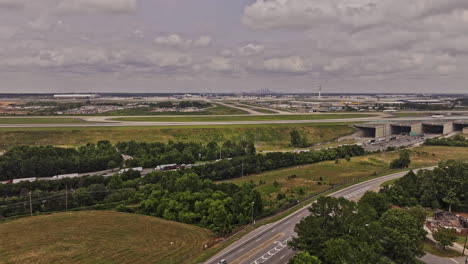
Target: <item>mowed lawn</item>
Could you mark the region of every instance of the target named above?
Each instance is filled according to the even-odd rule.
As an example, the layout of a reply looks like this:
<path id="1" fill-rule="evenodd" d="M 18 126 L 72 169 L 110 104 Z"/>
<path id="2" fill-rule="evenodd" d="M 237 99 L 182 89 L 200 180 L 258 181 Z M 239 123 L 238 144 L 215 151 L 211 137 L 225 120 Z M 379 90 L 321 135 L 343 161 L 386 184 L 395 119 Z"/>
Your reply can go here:
<path id="1" fill-rule="evenodd" d="M 314 164 L 291 167 L 235 179 L 228 181 L 236 184 L 240 184 L 253 182 L 257 185 L 256 189 L 260 192 L 265 199 L 275 202 L 276 197 L 279 193 L 283 193 L 288 197 L 303 198 L 308 197 L 316 193 L 329 189 L 333 184 L 348 183 L 379 175 L 389 174 L 398 171 L 389 169 L 389 163 L 394 159 L 398 157 L 398 152 L 382 153 L 359 157 L 352 157 L 350 163 L 343 159 L 337 164 L 333 161 L 322 162 Z M 468 161 L 468 148 L 447 147 L 435 146 L 424 146 L 413 149 L 411 156 L 411 168 L 425 167 L 435 165 L 442 161 L 450 159 L 463 160 Z M 290 177 L 295 174 L 297 177 Z M 259 184 L 261 180 L 263 184 Z M 276 180 L 277 184 L 273 184 Z M 303 193 L 299 191 L 302 189 Z"/>
<path id="2" fill-rule="evenodd" d="M 81 212 L 70 212 L 24 218 L 0 224 L 0 263 L 36 264 L 57 263 L 139 263 L 143 264 L 150 263 L 165 264 L 182 263 L 202 251 L 204 244 L 212 243 L 214 238 L 208 230 L 193 226 L 164 220 L 154 217 L 108 211 L 83 211 Z"/>
<path id="3" fill-rule="evenodd" d="M 80 123 L 85 123 L 87 122 L 83 120 L 78 118 L 43 118 L 40 117 L 36 118 L 0 118 L 0 124 L 61 124 Z"/>
<path id="4" fill-rule="evenodd" d="M 351 134 L 356 130 L 346 123 L 324 124 L 286 124 L 262 125 L 205 126 L 165 127 L 77 127 L 55 128 L 4 128 L 0 129 L 0 149 L 6 149 L 12 146 L 29 144 L 34 145 L 77 146 L 89 143 L 95 143 L 100 140 L 108 140 L 114 143 L 121 141 L 128 141 L 132 140 L 150 142 L 166 142 L 169 140 L 189 142 L 197 142 L 206 143 L 210 141 L 223 142 L 227 140 L 239 141 L 240 140 L 250 140 L 256 142 L 259 150 L 267 150 L 287 148 L 290 142 L 290 131 L 295 128 L 307 135 L 309 142 L 314 143 L 330 141 L 345 135 Z"/>
<path id="5" fill-rule="evenodd" d="M 207 116 L 179 117 L 129 117 L 115 118 L 112 120 L 123 121 L 152 122 L 218 122 L 249 121 L 269 121 L 292 120 L 310 120 L 333 119 L 344 119 L 353 118 L 370 117 L 374 115 L 366 114 L 313 114 L 311 115 L 264 115 L 228 116 Z"/>

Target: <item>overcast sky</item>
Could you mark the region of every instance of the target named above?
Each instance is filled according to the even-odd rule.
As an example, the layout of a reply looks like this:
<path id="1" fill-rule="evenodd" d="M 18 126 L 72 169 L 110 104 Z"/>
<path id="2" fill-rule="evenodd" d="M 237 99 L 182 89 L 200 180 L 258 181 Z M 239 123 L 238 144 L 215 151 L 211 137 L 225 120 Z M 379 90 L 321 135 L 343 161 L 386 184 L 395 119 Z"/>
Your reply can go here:
<path id="1" fill-rule="evenodd" d="M 319 84 L 323 84 L 325 92 L 468 92 L 468 0 L 0 0 L 0 92 L 226 92 L 255 91 L 266 88 L 279 92 L 316 92 Z"/>

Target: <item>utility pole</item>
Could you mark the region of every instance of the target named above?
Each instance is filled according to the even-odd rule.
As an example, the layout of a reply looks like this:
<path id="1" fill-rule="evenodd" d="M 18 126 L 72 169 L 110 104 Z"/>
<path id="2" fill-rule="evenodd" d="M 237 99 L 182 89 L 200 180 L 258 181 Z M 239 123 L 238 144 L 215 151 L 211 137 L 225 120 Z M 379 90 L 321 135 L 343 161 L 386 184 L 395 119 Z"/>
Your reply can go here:
<path id="1" fill-rule="evenodd" d="M 241 170 L 241 177 L 245 176 L 244 175 L 244 162 L 242 159 Z"/>
<path id="2" fill-rule="evenodd" d="M 32 194 L 30 190 L 29 194 L 30 208 L 30 216 L 32 216 L 33 215 L 32 210 Z"/>
<path id="3" fill-rule="evenodd" d="M 66 193 L 65 200 L 66 212 L 68 209 L 68 184 L 66 184 Z"/>
<path id="4" fill-rule="evenodd" d="M 256 224 L 255 223 L 254 216 L 253 206 L 254 208 L 254 202 L 252 202 L 251 205 L 252 211 L 251 209 L 252 213 L 252 225 Z"/>
<path id="5" fill-rule="evenodd" d="M 463 251 L 462 255 L 463 254 L 464 256 L 466 247 L 467 245 L 468 235 L 468 233 L 465 238 L 464 246 Z M 466 263 L 468 264 L 468 258 L 467 256 Z"/>

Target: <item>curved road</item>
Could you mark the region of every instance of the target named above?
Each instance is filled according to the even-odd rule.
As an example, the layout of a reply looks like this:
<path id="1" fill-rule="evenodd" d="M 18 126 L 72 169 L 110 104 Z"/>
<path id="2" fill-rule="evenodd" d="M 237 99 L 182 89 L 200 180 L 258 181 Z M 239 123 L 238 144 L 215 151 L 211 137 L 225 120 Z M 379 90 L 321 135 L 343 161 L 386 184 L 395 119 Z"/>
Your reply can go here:
<path id="1" fill-rule="evenodd" d="M 217 264 L 219 260 L 224 259 L 230 264 L 286 264 L 291 257 L 296 253 L 287 246 L 287 242 L 295 235 L 294 228 L 296 224 L 309 214 L 309 205 L 293 213 L 285 218 L 273 223 L 258 228 L 231 245 L 206 262 L 206 264 Z M 388 175 L 362 182 L 330 194 L 329 196 L 338 197 L 342 197 L 352 200 L 358 200 L 366 191 L 373 190 L 377 188 L 386 181 L 402 177 L 409 171 L 397 173 Z M 432 169 L 435 167 L 428 167 L 422 169 Z"/>

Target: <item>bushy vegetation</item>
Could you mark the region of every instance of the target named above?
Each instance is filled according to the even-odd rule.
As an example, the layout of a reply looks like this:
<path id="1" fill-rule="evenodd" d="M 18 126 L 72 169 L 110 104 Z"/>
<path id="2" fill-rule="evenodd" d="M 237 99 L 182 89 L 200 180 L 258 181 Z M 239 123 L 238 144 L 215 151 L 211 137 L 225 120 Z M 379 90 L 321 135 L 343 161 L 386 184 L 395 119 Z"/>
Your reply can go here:
<path id="1" fill-rule="evenodd" d="M 411 162 L 410 157 L 410 153 L 408 150 L 404 150 L 400 152 L 399 157 L 398 159 L 392 160 L 392 162 L 390 164 L 390 168 L 393 169 L 397 169 L 408 168 Z"/>
<path id="2" fill-rule="evenodd" d="M 391 209 L 384 194 L 366 193 L 363 199 L 357 203 L 341 198 L 323 197 L 318 199 L 309 210 L 311 214 L 294 227 L 297 235 L 290 243 L 293 249 L 305 252 L 292 259 L 290 263 L 304 263 L 300 261 L 307 253 L 317 257 L 321 261 L 312 263 L 336 264 L 347 263 L 363 264 L 374 263 L 380 264 L 391 263 L 416 263 L 416 257 L 424 256 L 423 247 L 423 241 L 426 234 L 423 228 L 424 220 L 424 210 L 416 208 L 408 210 L 396 209 Z"/>
<path id="3" fill-rule="evenodd" d="M 223 158 L 229 158 L 246 155 L 254 155 L 256 151 L 253 142 L 242 141 L 238 143 L 227 140 L 222 145 L 212 141 L 207 144 L 195 143 L 174 142 L 170 140 L 167 144 L 159 142 L 157 143 L 135 142 L 137 141 L 121 142 L 116 144 L 117 149 L 122 153 L 130 156 L 134 158 L 127 162 L 127 166 L 132 167 L 142 166 L 143 167 L 154 167 L 163 164 L 192 164 L 198 161 L 211 161 Z"/>
<path id="4" fill-rule="evenodd" d="M 399 206 L 413 206 L 420 205 L 424 207 L 430 207 L 434 209 L 446 209 L 450 210 L 453 208 L 463 211 L 468 211 L 468 163 L 459 161 L 447 161 L 440 163 L 438 167 L 431 171 L 427 170 L 418 171 L 418 173 L 411 172 L 402 178 L 396 181 L 393 185 L 384 187 L 382 191 L 389 199 L 393 203 Z"/>
<path id="5" fill-rule="evenodd" d="M 146 184 L 141 187 L 137 195 L 142 199 L 141 206 L 142 213 L 185 223 L 201 225 L 221 234 L 227 233 L 234 227 L 240 225 L 249 223 L 252 219 L 252 202 L 253 204 L 253 214 L 258 217 L 262 215 L 263 207 L 262 200 L 259 193 L 254 190 L 254 186 L 250 185 L 239 186 L 229 183 L 215 184 L 209 180 L 204 180 L 199 176 L 193 173 L 180 174 L 176 173 L 154 173 L 145 177 L 143 181 Z"/>
<path id="6" fill-rule="evenodd" d="M 456 135 L 456 136 L 449 138 L 441 138 L 427 139 L 425 142 L 426 145 L 443 146 L 449 146 L 464 147 L 468 147 L 468 139 L 467 139 L 462 135 Z"/>
<path id="7" fill-rule="evenodd" d="M 353 145 L 348 145 L 330 149 L 298 153 L 282 152 L 274 152 L 263 154 L 253 155 L 235 158 L 231 160 L 223 160 L 218 162 L 195 167 L 192 169 L 200 176 L 213 180 L 224 180 L 239 177 L 243 174 L 245 175 L 250 174 L 259 173 L 280 168 L 315 163 L 323 161 L 332 160 L 339 158 L 358 156 L 365 154 L 364 150 L 361 146 Z"/>
<path id="8" fill-rule="evenodd" d="M 113 166 L 118 166 L 122 161 L 121 155 L 109 141 L 101 141 L 96 144 L 88 144 L 77 149 L 73 148 L 61 148 L 49 146 L 19 146 L 13 148 L 0 157 L 0 180 L 7 180 L 15 178 L 44 177 L 68 173 L 89 172 L 103 170 Z"/>
<path id="9" fill-rule="evenodd" d="M 433 171 L 423 170 L 416 173 L 410 172 L 390 186 L 385 186 L 380 193 L 370 192 L 365 193 L 358 203 L 341 198 L 324 197 L 319 199 L 309 210 L 311 214 L 298 224 L 295 229 L 297 236 L 289 243 L 294 249 L 302 252 L 289 262 L 293 264 L 299 264 L 304 259 L 312 259 L 311 256 L 316 256 L 319 260 L 311 263 L 335 264 L 348 263 L 366 264 L 371 263 L 385 264 L 398 263 L 413 264 L 418 263 L 416 258 L 423 256 L 424 240 L 426 233 L 423 228 L 426 217 L 425 207 L 451 209 L 452 207 L 462 211 L 468 211 L 468 163 L 456 161 L 441 162 Z M 454 231 L 443 229 L 434 233 L 434 237 L 442 247 L 450 246 L 457 238 Z M 391 209 L 392 205 L 397 205 L 403 208 Z"/>

